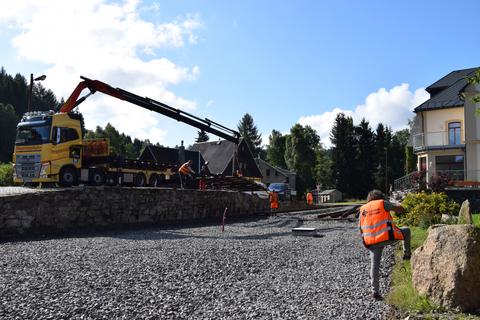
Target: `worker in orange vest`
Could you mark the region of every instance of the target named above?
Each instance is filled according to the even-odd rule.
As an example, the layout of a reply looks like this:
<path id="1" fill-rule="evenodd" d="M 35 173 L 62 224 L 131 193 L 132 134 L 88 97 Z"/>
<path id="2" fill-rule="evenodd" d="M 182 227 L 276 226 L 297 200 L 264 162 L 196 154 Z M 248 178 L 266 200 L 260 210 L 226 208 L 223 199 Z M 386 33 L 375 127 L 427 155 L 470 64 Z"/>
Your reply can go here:
<path id="1" fill-rule="evenodd" d="M 389 211 L 393 211 L 400 214 L 404 212 L 404 208 L 400 205 L 396 205 L 386 200 L 384 194 L 379 190 L 371 190 L 367 197 L 367 203 L 360 208 L 359 221 L 360 230 L 364 246 L 370 251 L 371 265 L 370 275 L 372 290 L 372 297 L 376 300 L 381 300 L 382 298 L 379 292 L 379 272 L 382 253 L 384 247 L 393 243 L 398 240 L 404 240 L 403 245 L 404 253 L 403 260 L 409 260 L 411 255 L 410 240 L 410 229 L 406 227 L 398 228 L 394 223 Z"/>
<path id="2" fill-rule="evenodd" d="M 312 192 L 308 191 L 306 195 L 306 198 L 307 204 L 311 206 L 312 204 L 313 206 L 313 202 L 314 200 Z"/>
<path id="3" fill-rule="evenodd" d="M 278 198 L 278 193 L 275 191 L 271 191 L 269 194 L 270 205 L 271 213 L 272 215 L 276 215 L 276 211 L 279 207 Z"/>
<path id="4" fill-rule="evenodd" d="M 193 178 L 193 176 L 195 173 L 191 168 L 192 160 L 189 160 L 183 164 L 178 170 L 178 171 L 180 178 L 181 188 L 183 189 L 186 184 L 188 178 Z"/>

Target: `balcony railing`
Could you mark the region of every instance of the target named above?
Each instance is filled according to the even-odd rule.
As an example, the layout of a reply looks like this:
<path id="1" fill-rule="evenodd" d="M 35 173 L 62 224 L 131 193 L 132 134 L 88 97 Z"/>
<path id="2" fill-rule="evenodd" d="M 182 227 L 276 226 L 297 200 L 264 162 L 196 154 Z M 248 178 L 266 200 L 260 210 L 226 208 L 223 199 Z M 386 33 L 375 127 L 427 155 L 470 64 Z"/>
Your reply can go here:
<path id="1" fill-rule="evenodd" d="M 449 135 L 449 131 L 440 131 L 438 132 L 433 132 L 421 133 L 413 135 L 413 146 L 414 150 L 418 150 L 425 149 L 431 147 L 464 147 L 457 135 L 458 141 L 450 141 Z"/>
<path id="2" fill-rule="evenodd" d="M 439 176 L 443 178 L 448 180 L 450 186 L 480 186 L 480 170 L 438 170 L 434 172 L 430 170 L 422 172 L 414 172 L 407 175 L 403 177 L 399 178 L 394 181 L 394 191 L 414 189 L 418 188 L 422 181 L 426 184 L 430 183 L 432 181 L 432 177 Z"/>

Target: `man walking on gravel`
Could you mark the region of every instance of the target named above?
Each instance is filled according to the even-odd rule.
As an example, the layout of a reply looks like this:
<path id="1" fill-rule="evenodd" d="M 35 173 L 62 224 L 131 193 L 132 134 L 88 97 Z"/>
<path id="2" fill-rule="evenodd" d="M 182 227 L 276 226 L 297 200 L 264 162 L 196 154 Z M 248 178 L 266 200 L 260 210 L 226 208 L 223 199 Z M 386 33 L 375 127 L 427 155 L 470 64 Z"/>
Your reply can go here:
<path id="1" fill-rule="evenodd" d="M 403 245 L 404 253 L 403 260 L 409 260 L 411 255 L 410 240 L 410 229 L 406 227 L 398 228 L 394 223 L 389 211 L 394 211 L 397 213 L 403 213 L 404 209 L 401 205 L 397 205 L 385 200 L 384 194 L 379 190 L 371 190 L 367 197 L 367 203 L 360 208 L 359 221 L 360 230 L 365 247 L 370 251 L 371 267 L 370 274 L 372 290 L 372 297 L 378 300 L 382 298 L 379 291 L 379 272 L 382 253 L 385 246 L 392 244 L 397 240 L 404 240 Z"/>

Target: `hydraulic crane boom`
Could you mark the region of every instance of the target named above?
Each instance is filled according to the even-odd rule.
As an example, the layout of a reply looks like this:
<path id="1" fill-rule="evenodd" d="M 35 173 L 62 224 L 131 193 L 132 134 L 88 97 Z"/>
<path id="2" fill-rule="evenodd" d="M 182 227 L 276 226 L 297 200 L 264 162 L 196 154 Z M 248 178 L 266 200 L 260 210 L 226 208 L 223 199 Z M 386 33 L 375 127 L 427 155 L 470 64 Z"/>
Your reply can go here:
<path id="1" fill-rule="evenodd" d="M 98 80 L 92 80 L 85 77 L 81 76 L 82 80 L 77 86 L 68 99 L 58 111 L 66 113 L 71 111 L 86 99 L 90 95 L 98 91 L 116 98 L 127 101 L 131 103 L 152 111 L 159 113 L 175 120 L 183 122 L 199 129 L 205 131 L 232 142 L 238 145 L 240 138 L 239 132 L 228 128 L 209 119 L 202 119 L 186 112 L 169 106 L 161 102 L 156 101 L 147 97 L 142 97 L 127 91 L 120 88 L 114 88 L 107 84 Z M 83 97 L 79 98 L 80 94 L 86 88 L 90 89 L 90 93 Z"/>

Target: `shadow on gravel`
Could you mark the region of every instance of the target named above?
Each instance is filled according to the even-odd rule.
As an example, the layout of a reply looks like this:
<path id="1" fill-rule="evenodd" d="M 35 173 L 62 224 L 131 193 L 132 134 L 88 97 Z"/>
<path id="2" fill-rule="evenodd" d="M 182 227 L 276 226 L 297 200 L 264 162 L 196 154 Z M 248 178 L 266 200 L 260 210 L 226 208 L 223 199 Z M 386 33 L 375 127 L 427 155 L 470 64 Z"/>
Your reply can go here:
<path id="1" fill-rule="evenodd" d="M 292 218 L 276 218 L 278 219 L 268 220 L 264 223 L 258 223 L 254 225 L 249 226 L 245 226 L 245 228 L 274 227 L 280 228 L 285 227 L 292 224 L 291 228 L 296 228 L 301 226 L 305 223 L 302 219 Z"/>
<path id="2" fill-rule="evenodd" d="M 219 232 L 217 236 L 208 236 L 177 231 L 171 230 L 164 230 L 160 231 L 152 231 L 140 234 L 119 234 L 111 237 L 115 238 L 129 240 L 134 240 L 143 241 L 148 240 L 152 241 L 159 240 L 171 240 L 194 239 L 217 239 L 240 240 L 265 240 L 280 237 L 290 236 L 292 232 L 276 232 L 264 234 L 247 235 L 243 235 L 233 236 L 227 232 L 223 234 Z"/>

